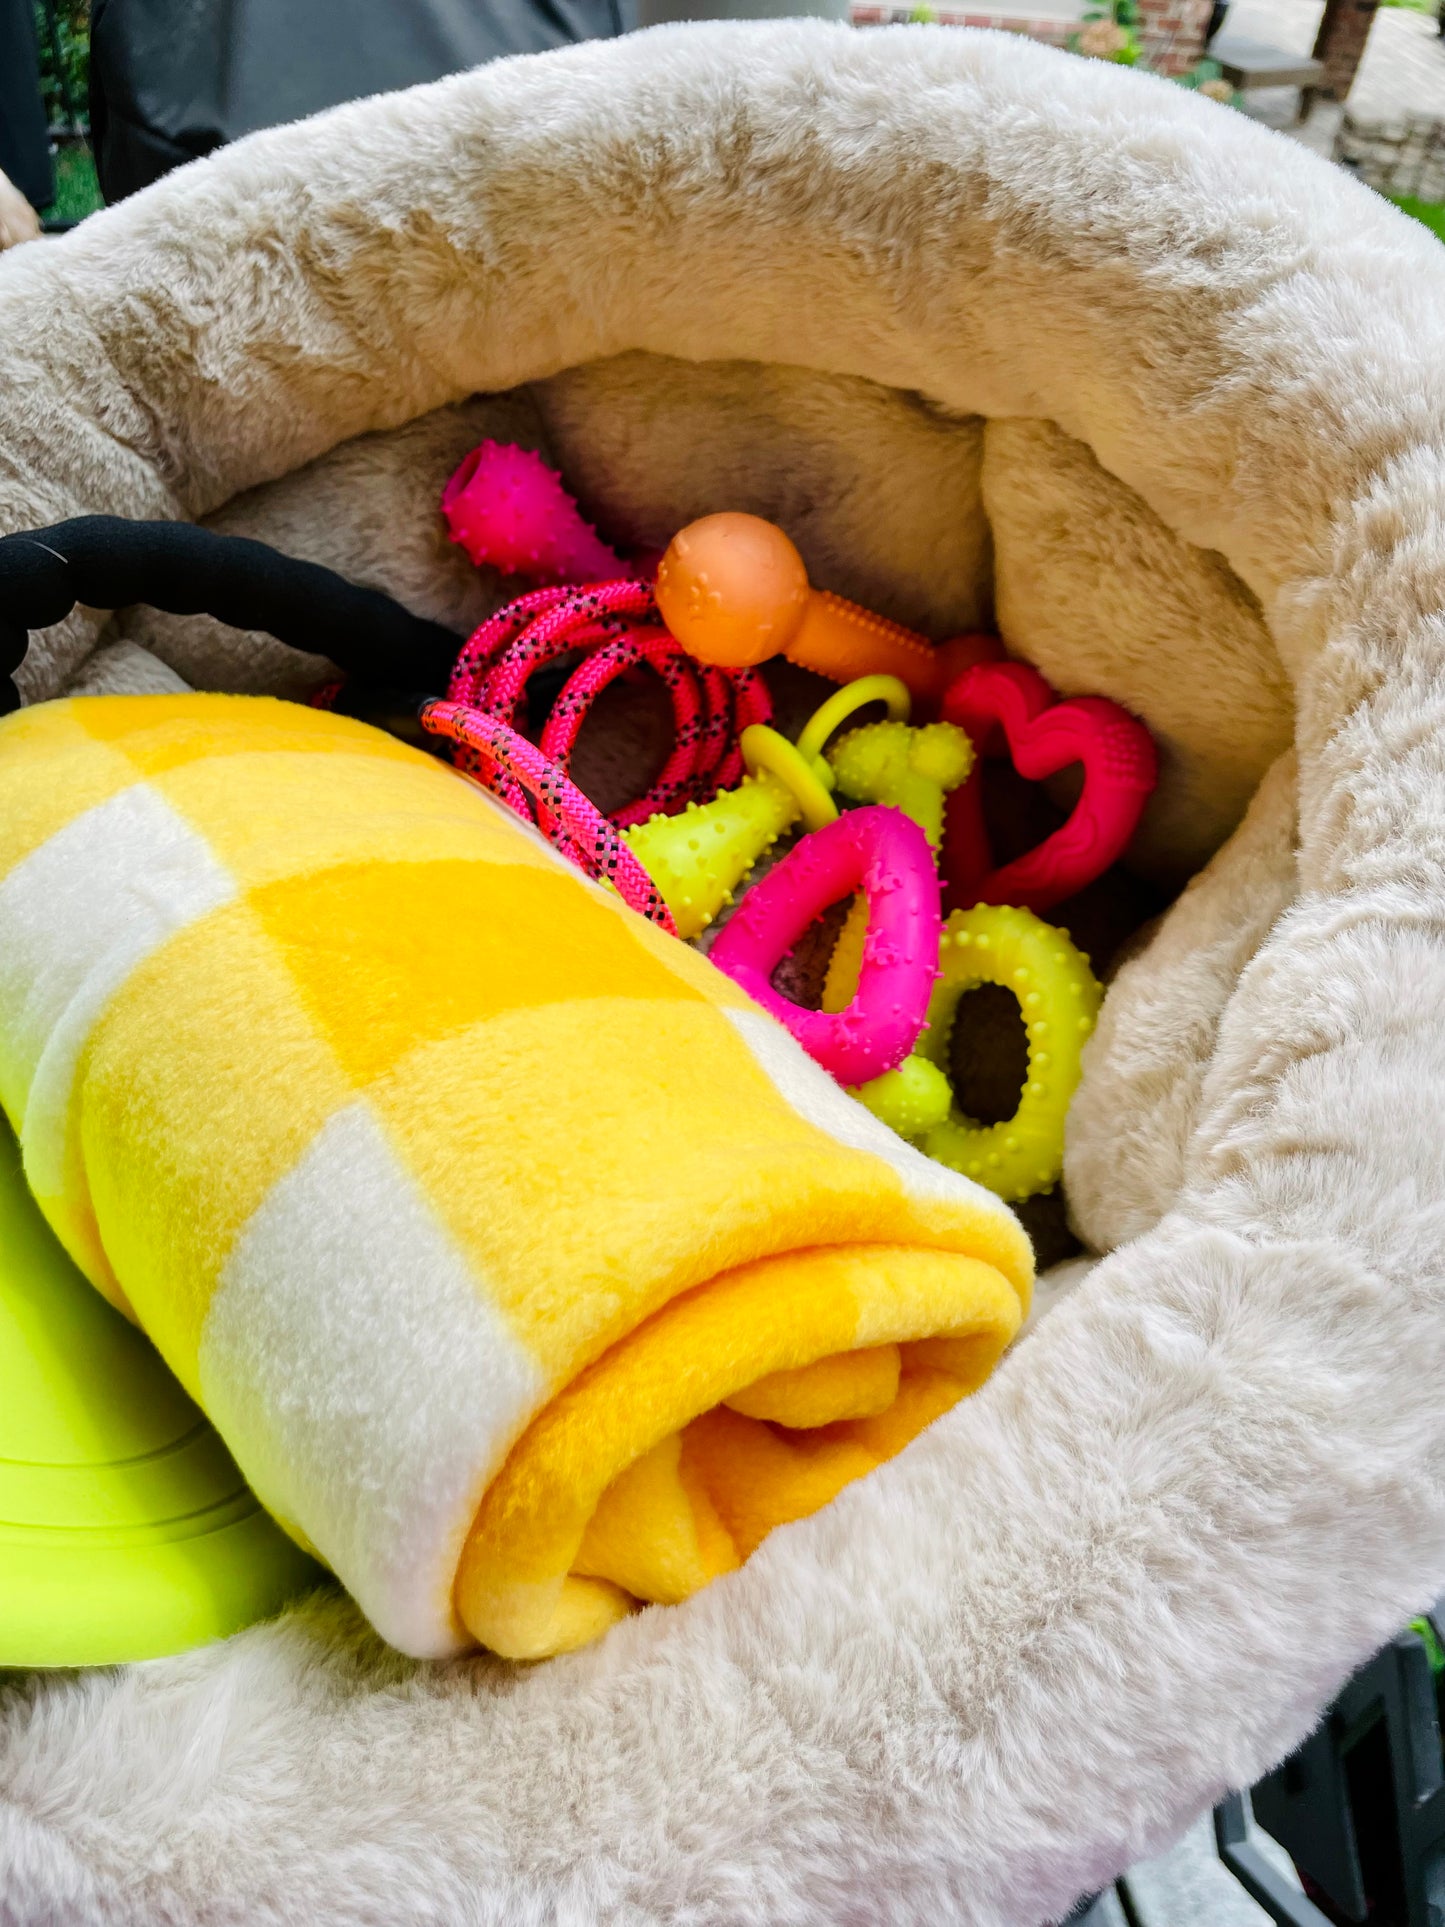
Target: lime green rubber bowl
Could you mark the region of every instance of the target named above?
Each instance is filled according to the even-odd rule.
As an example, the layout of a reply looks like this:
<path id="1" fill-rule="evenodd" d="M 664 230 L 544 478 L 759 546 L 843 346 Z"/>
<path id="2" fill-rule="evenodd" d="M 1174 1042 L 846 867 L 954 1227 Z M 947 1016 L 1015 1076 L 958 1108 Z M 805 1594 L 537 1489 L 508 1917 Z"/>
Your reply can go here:
<path id="1" fill-rule="evenodd" d="M 218 1436 L 146 1339 L 91 1288 L 50 1233 L 25 1186 L 14 1136 L 0 1119 L 0 1668 L 75 1667 L 166 1656 L 228 1634 L 270 1614 L 326 1577 L 266 1516 Z"/>

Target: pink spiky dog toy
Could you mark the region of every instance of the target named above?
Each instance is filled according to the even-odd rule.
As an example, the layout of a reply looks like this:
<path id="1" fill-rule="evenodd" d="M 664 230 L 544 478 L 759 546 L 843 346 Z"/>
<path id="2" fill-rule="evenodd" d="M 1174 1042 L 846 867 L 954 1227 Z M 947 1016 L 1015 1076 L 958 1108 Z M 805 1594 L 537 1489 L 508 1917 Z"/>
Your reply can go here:
<path id="1" fill-rule="evenodd" d="M 841 1084 L 864 1084 L 899 1065 L 912 1049 L 923 1028 L 938 967 L 940 944 L 940 888 L 932 849 L 923 831 L 899 809 L 876 805 L 851 810 L 803 838 L 765 877 L 752 886 L 712 947 L 710 960 L 791 1032 L 803 1049 Z M 771 976 L 785 953 L 823 909 L 860 889 L 867 895 L 869 920 L 854 997 L 845 1010 L 833 1013 L 801 1007 L 774 988 Z"/>
<path id="2" fill-rule="evenodd" d="M 618 556 L 585 520 L 558 475 L 536 452 L 486 439 L 467 456 L 444 487 L 440 506 L 452 539 L 462 547 L 475 565 L 488 565 L 544 586 L 638 577 L 641 571 Z"/>

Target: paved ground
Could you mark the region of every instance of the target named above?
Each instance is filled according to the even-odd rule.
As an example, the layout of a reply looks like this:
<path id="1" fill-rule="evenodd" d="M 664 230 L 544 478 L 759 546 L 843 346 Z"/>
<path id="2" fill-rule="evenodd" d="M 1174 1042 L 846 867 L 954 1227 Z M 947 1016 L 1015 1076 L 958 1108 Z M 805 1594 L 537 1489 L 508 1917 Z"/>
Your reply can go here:
<path id="1" fill-rule="evenodd" d="M 1398 119 L 1414 112 L 1445 118 L 1445 46 L 1433 17 L 1400 7 L 1380 7 L 1347 104 L 1352 113 L 1368 119 Z M 1261 41 L 1291 53 L 1307 54 L 1311 50 L 1322 12 L 1321 0 L 1232 0 L 1222 34 Z M 1339 112 L 1326 103 L 1317 104 L 1307 128 L 1294 125 L 1299 95 L 1292 90 L 1260 90 L 1247 97 L 1247 111 L 1274 126 L 1296 133 L 1318 151 L 1330 151 Z"/>
<path id="2" fill-rule="evenodd" d="M 1362 118 L 1394 119 L 1413 112 L 1445 117 L 1445 41 L 1439 38 L 1435 18 L 1402 7 L 1380 7 L 1347 105 Z M 1259 41 L 1291 53 L 1310 53 L 1322 14 L 1322 0 L 1232 0 L 1223 30 L 1224 35 Z M 1330 153 L 1340 112 L 1326 102 L 1317 105 L 1308 125 L 1300 129 L 1295 120 L 1299 99 L 1297 90 L 1260 90 L 1247 96 L 1246 112 L 1297 136 L 1319 152 Z M 1084 0 L 991 0 L 988 12 L 999 17 L 1078 19 L 1084 10 Z"/>
<path id="3" fill-rule="evenodd" d="M 1171 1852 L 1135 1867 L 1117 1891 L 1106 1894 L 1086 1917 L 1071 1927 L 1271 1927 L 1270 1917 L 1256 1905 L 1219 1861 L 1215 1851 L 1211 1821 L 1207 1819 L 1195 1826 Z M 1267 1836 L 1255 1835 L 1262 1849 L 1293 1885 L 1297 1884 L 1291 1863 Z"/>

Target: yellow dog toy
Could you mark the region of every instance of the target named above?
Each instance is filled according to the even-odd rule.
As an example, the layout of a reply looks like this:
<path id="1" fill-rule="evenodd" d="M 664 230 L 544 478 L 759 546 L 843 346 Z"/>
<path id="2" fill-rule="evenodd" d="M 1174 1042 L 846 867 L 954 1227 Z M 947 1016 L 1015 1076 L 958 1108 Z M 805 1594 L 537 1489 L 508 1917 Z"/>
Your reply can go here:
<path id="1" fill-rule="evenodd" d="M 981 905 L 948 918 L 941 941 L 941 975 L 916 1052 L 942 1073 L 959 1000 L 968 991 L 988 982 L 1006 988 L 1018 999 L 1028 1038 L 1028 1071 L 1017 1111 L 1005 1121 L 985 1127 L 951 1105 L 947 1116 L 921 1132 L 921 1149 L 938 1161 L 977 1180 L 1006 1201 L 1016 1201 L 1052 1187 L 1062 1172 L 1065 1116 L 1081 1074 L 1081 1052 L 1095 1026 L 1102 993 L 1087 960 L 1064 933 L 1023 908 Z"/>
<path id="2" fill-rule="evenodd" d="M 1064 1119 L 1080 1076 L 1080 1052 L 1094 1026 L 1102 993 L 1085 957 L 1063 933 L 1025 909 L 982 905 L 950 916 L 940 941 L 940 982 L 930 1005 L 927 1029 L 903 1064 L 853 1091 L 874 1115 L 938 1161 L 979 1181 L 1008 1202 L 1051 1188 L 1062 1171 Z M 912 729 L 898 719 L 851 731 L 828 754 L 838 792 L 852 801 L 892 804 L 919 824 L 936 850 L 941 842 L 945 795 L 968 778 L 975 755 L 965 732 L 945 722 Z M 1029 1069 L 1018 1109 L 1007 1121 L 986 1127 L 958 1110 L 946 1072 L 950 1034 L 961 996 L 984 983 L 996 983 L 1017 995 L 1028 1033 Z M 866 919 L 855 906 L 835 945 L 822 999 L 826 1010 L 844 1008 L 856 983 Z"/>

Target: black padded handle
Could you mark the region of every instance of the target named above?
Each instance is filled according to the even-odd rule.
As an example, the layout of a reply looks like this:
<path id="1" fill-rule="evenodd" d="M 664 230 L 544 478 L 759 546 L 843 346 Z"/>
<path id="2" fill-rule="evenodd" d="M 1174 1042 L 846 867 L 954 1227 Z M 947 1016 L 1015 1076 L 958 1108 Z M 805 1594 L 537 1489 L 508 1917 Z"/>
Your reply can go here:
<path id="1" fill-rule="evenodd" d="M 257 540 L 211 532 L 189 523 L 90 516 L 0 538 L 0 715 L 20 706 L 13 678 L 27 651 L 30 631 L 61 621 L 78 604 L 109 610 L 140 602 L 174 614 L 206 614 L 238 628 L 260 630 L 297 649 L 324 655 L 361 683 L 444 692 L 461 642 L 440 624 L 418 618 L 382 592 L 360 587 L 321 565 L 288 557 Z"/>

